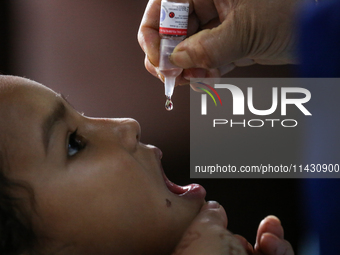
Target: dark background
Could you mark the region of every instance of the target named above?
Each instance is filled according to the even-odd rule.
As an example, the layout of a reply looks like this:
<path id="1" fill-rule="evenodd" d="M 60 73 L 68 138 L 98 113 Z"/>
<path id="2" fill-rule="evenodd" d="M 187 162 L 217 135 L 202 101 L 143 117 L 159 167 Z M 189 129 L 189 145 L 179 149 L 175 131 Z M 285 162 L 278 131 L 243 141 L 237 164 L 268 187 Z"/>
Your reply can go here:
<path id="1" fill-rule="evenodd" d="M 218 200 L 226 209 L 229 220 L 229 229 L 235 233 L 241 234 L 254 244 L 258 224 L 266 215 L 273 214 L 280 218 L 285 229 L 285 236 L 293 245 L 296 251 L 301 241 L 303 210 L 304 206 L 301 199 L 300 180 L 288 179 L 200 179 L 194 180 L 189 178 L 189 155 L 190 151 L 189 128 L 189 86 L 175 88 L 173 99 L 175 108 L 171 113 L 164 110 L 165 101 L 163 84 L 144 69 L 144 54 L 137 43 L 137 32 L 147 1 L 77 0 L 70 1 L 34 0 L 0 1 L 0 53 L 0 73 L 18 75 L 38 81 L 67 96 L 76 108 L 89 116 L 106 117 L 132 117 L 140 122 L 142 129 L 142 142 L 157 145 L 163 152 L 163 167 L 170 180 L 182 185 L 194 182 L 202 184 L 207 189 L 207 200 Z M 290 66 L 257 66 L 238 68 L 225 77 L 294 77 L 294 67 Z M 286 147 L 290 154 L 299 155 L 298 148 Z M 281 137 L 283 143 L 286 137 Z M 248 161 L 244 158 L 245 166 Z"/>

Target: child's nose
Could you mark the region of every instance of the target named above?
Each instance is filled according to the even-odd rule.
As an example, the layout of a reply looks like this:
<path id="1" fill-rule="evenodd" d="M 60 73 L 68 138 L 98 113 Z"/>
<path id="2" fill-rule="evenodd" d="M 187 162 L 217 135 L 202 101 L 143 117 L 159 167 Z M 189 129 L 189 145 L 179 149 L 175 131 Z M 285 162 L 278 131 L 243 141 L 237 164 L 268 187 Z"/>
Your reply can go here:
<path id="1" fill-rule="evenodd" d="M 116 125 L 117 124 L 115 128 L 116 133 L 119 137 L 122 143 L 122 144 L 127 150 L 132 151 L 136 150 L 136 147 L 140 140 L 141 129 L 139 124 L 136 120 L 129 118 L 117 118 L 119 119 L 115 119 Z"/>

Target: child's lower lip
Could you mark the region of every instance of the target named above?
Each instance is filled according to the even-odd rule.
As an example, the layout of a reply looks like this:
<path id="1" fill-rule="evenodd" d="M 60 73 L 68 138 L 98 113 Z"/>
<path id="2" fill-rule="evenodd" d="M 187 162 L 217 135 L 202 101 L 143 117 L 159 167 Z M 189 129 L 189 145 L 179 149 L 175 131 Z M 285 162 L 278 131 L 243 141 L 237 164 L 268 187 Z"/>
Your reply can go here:
<path id="1" fill-rule="evenodd" d="M 205 198 L 206 192 L 204 188 L 201 185 L 197 184 L 190 184 L 186 186 L 180 186 L 170 181 L 166 176 L 163 170 L 163 175 L 165 183 L 170 192 L 171 192 L 179 196 L 194 198 L 203 199 Z"/>

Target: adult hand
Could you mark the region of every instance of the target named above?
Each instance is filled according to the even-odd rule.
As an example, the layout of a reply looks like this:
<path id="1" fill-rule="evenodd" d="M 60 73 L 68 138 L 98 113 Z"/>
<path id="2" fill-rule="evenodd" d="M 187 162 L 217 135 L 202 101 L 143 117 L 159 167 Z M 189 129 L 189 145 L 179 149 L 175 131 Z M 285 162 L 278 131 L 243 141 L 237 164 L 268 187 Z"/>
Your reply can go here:
<path id="1" fill-rule="evenodd" d="M 214 77 L 222 75 L 230 71 L 236 66 L 242 66 L 251 65 L 255 63 L 272 65 L 281 64 L 295 63 L 294 52 L 294 23 L 298 5 L 302 0 L 225 0 L 187 0 L 190 4 L 188 31 L 189 37 L 179 44 L 175 49 L 170 59 L 174 64 L 185 69 L 182 74 L 177 80 L 177 84 L 187 84 L 189 79 L 193 77 Z M 161 78 L 158 70 L 159 60 L 159 49 L 160 39 L 158 31 L 161 0 L 149 0 L 138 33 L 138 40 L 146 55 L 145 62 L 146 69 L 152 74 Z"/>
<path id="2" fill-rule="evenodd" d="M 258 228 L 255 249 L 255 253 L 253 254 L 260 255 L 294 255 L 293 249 L 289 242 L 284 239 L 284 231 L 280 221 L 277 217 L 273 216 L 269 216 L 262 220 Z"/>
<path id="3" fill-rule="evenodd" d="M 227 225 L 227 217 L 223 207 L 216 202 L 207 202 L 202 208 L 200 212 L 186 231 L 183 236 L 180 242 L 177 246 L 174 253 L 171 255 L 226 255 L 230 254 L 237 255 L 247 255 L 246 251 L 239 240 L 226 229 Z"/>

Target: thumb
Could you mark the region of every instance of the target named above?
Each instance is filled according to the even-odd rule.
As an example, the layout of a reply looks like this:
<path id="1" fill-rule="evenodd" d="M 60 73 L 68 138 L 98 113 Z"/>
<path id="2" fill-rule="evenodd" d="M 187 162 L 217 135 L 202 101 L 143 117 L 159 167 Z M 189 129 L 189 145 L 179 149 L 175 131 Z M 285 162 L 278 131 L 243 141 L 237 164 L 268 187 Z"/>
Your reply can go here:
<path id="1" fill-rule="evenodd" d="M 170 60 L 176 65 L 185 69 L 192 68 L 200 68 L 209 69 L 218 68 L 244 57 L 242 50 L 241 43 L 237 36 L 235 25 L 232 21 L 231 17 L 217 27 L 200 31 L 200 32 L 189 37 L 179 44 L 171 55 Z"/>
<path id="2" fill-rule="evenodd" d="M 193 231 L 191 230 L 207 232 L 207 228 L 209 228 L 212 226 L 218 226 L 222 229 L 226 229 L 228 222 L 227 216 L 225 211 L 224 209 L 218 202 L 214 201 L 209 201 L 204 205 L 203 205 L 200 211 L 189 227 L 188 230 Z"/>
<path id="3" fill-rule="evenodd" d="M 287 241 L 278 237 L 271 233 L 265 233 L 261 236 L 260 241 L 260 251 L 265 255 L 269 254 L 272 255 L 294 255 L 294 252 L 292 247 L 290 243 Z"/>

